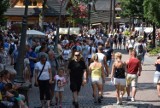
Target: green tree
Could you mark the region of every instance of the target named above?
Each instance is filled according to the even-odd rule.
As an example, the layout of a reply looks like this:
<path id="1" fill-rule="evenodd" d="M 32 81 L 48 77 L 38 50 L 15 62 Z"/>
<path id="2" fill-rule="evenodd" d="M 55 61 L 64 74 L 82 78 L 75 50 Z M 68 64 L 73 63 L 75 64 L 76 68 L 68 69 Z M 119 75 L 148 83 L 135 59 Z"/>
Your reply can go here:
<path id="1" fill-rule="evenodd" d="M 121 3 L 122 12 L 122 16 L 127 17 L 136 17 L 143 18 L 143 5 L 142 5 L 144 0 L 119 0 Z"/>
<path id="2" fill-rule="evenodd" d="M 130 24 L 133 24 L 133 19 L 136 18 L 143 19 L 143 12 L 144 14 L 143 9 L 143 5 L 142 5 L 144 0 L 119 0 L 121 4 L 121 8 L 122 10 L 121 15 L 122 17 L 126 17 L 130 18 Z"/>
<path id="3" fill-rule="evenodd" d="M 155 25 L 160 26 L 160 13 L 159 15 L 160 11 L 160 0 L 144 0 L 143 7 L 144 5 L 144 17 L 151 22 L 157 24 Z"/>
<path id="4" fill-rule="evenodd" d="M 9 0 L 0 0 L 0 24 L 1 24 L 5 21 L 3 16 L 4 12 L 6 12 L 8 8 L 10 5 L 9 4 Z"/>
<path id="5" fill-rule="evenodd" d="M 154 48 L 155 46 L 155 28 L 156 26 L 160 26 L 160 13 L 159 15 L 160 11 L 160 0 L 144 0 L 143 6 L 144 8 L 144 17 L 153 24 L 153 41 L 152 39 L 153 43 Z"/>

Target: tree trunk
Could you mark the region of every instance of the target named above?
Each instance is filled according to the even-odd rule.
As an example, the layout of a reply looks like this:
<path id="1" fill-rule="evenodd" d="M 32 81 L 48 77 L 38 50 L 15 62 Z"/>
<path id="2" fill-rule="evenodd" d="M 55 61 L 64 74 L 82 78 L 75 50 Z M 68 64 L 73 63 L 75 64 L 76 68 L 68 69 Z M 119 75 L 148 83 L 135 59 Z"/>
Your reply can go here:
<path id="1" fill-rule="evenodd" d="M 129 32 L 131 32 L 132 20 L 130 16 L 129 21 Z"/>
<path id="2" fill-rule="evenodd" d="M 156 45 L 155 46 L 155 42 L 156 38 L 155 40 L 156 36 L 156 32 L 155 34 L 156 30 L 156 27 L 154 23 L 153 25 L 153 36 L 152 39 L 154 49 Z"/>

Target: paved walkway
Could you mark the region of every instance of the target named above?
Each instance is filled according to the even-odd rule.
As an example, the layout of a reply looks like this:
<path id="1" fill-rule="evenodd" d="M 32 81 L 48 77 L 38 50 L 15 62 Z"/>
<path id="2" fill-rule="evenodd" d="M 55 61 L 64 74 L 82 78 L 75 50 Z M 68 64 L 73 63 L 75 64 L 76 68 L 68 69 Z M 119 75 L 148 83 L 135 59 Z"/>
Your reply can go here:
<path id="1" fill-rule="evenodd" d="M 136 102 L 129 102 L 125 101 L 126 97 L 126 93 L 124 97 L 123 105 L 116 105 L 115 88 L 114 86 L 109 84 L 109 78 L 107 79 L 108 81 L 106 81 L 104 89 L 104 98 L 102 103 L 100 104 L 94 104 L 93 101 L 91 84 L 89 83 L 85 86 L 81 88 L 81 90 L 79 98 L 80 108 L 159 108 L 160 106 L 160 98 L 157 97 L 156 87 L 153 83 L 153 77 L 155 68 L 154 65 L 153 65 L 156 59 L 155 57 L 149 57 L 147 56 L 146 55 L 142 73 L 138 80 L 139 84 L 138 85 L 138 89 L 136 97 Z M 29 108 L 34 108 L 40 106 L 39 93 L 38 88 L 33 87 L 29 92 Z M 73 108 L 72 103 L 72 97 L 71 92 L 69 88 L 69 84 L 65 87 L 63 103 L 63 108 Z M 129 57 L 126 51 L 121 51 L 123 54 L 123 60 L 127 60 Z M 55 108 L 57 107 L 53 107 L 51 108 Z"/>

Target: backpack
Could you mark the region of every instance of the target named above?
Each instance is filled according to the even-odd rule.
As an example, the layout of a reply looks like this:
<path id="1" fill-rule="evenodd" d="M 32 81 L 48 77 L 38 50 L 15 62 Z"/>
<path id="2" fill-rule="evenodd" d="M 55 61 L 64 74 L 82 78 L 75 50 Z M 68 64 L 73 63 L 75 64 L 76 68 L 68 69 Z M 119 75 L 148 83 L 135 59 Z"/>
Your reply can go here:
<path id="1" fill-rule="evenodd" d="M 104 49 L 103 52 L 107 59 L 108 61 L 109 59 L 107 58 L 110 58 L 110 53 L 109 55 L 110 49 Z"/>
<path id="2" fill-rule="evenodd" d="M 139 45 L 138 46 L 138 55 L 142 55 L 144 51 L 143 45 L 141 44 Z"/>
<path id="3" fill-rule="evenodd" d="M 11 55 L 15 49 L 15 44 L 11 44 L 10 46 L 9 53 Z"/>

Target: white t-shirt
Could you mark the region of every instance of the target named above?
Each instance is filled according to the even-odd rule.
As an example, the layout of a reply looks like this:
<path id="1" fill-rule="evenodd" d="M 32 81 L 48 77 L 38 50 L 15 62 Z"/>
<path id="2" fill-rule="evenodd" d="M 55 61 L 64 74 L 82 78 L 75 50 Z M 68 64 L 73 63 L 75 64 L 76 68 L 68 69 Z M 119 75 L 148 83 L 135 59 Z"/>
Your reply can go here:
<path id="1" fill-rule="evenodd" d="M 63 76 L 61 77 L 58 75 L 57 74 L 54 78 L 55 82 L 55 91 L 64 91 L 64 86 L 66 81 L 64 77 Z"/>
<path id="2" fill-rule="evenodd" d="M 47 70 L 51 69 L 51 66 L 49 62 L 47 60 L 44 68 L 39 78 L 39 80 L 49 80 L 50 79 L 49 75 L 49 71 Z M 38 71 L 38 77 L 43 67 L 43 63 L 42 65 L 41 62 L 37 62 L 35 65 L 35 68 L 34 69 Z"/>
<path id="3" fill-rule="evenodd" d="M 101 63 L 104 67 L 104 60 L 103 62 L 105 55 L 102 53 L 96 53 L 98 56 L 98 61 L 101 62 Z"/>

